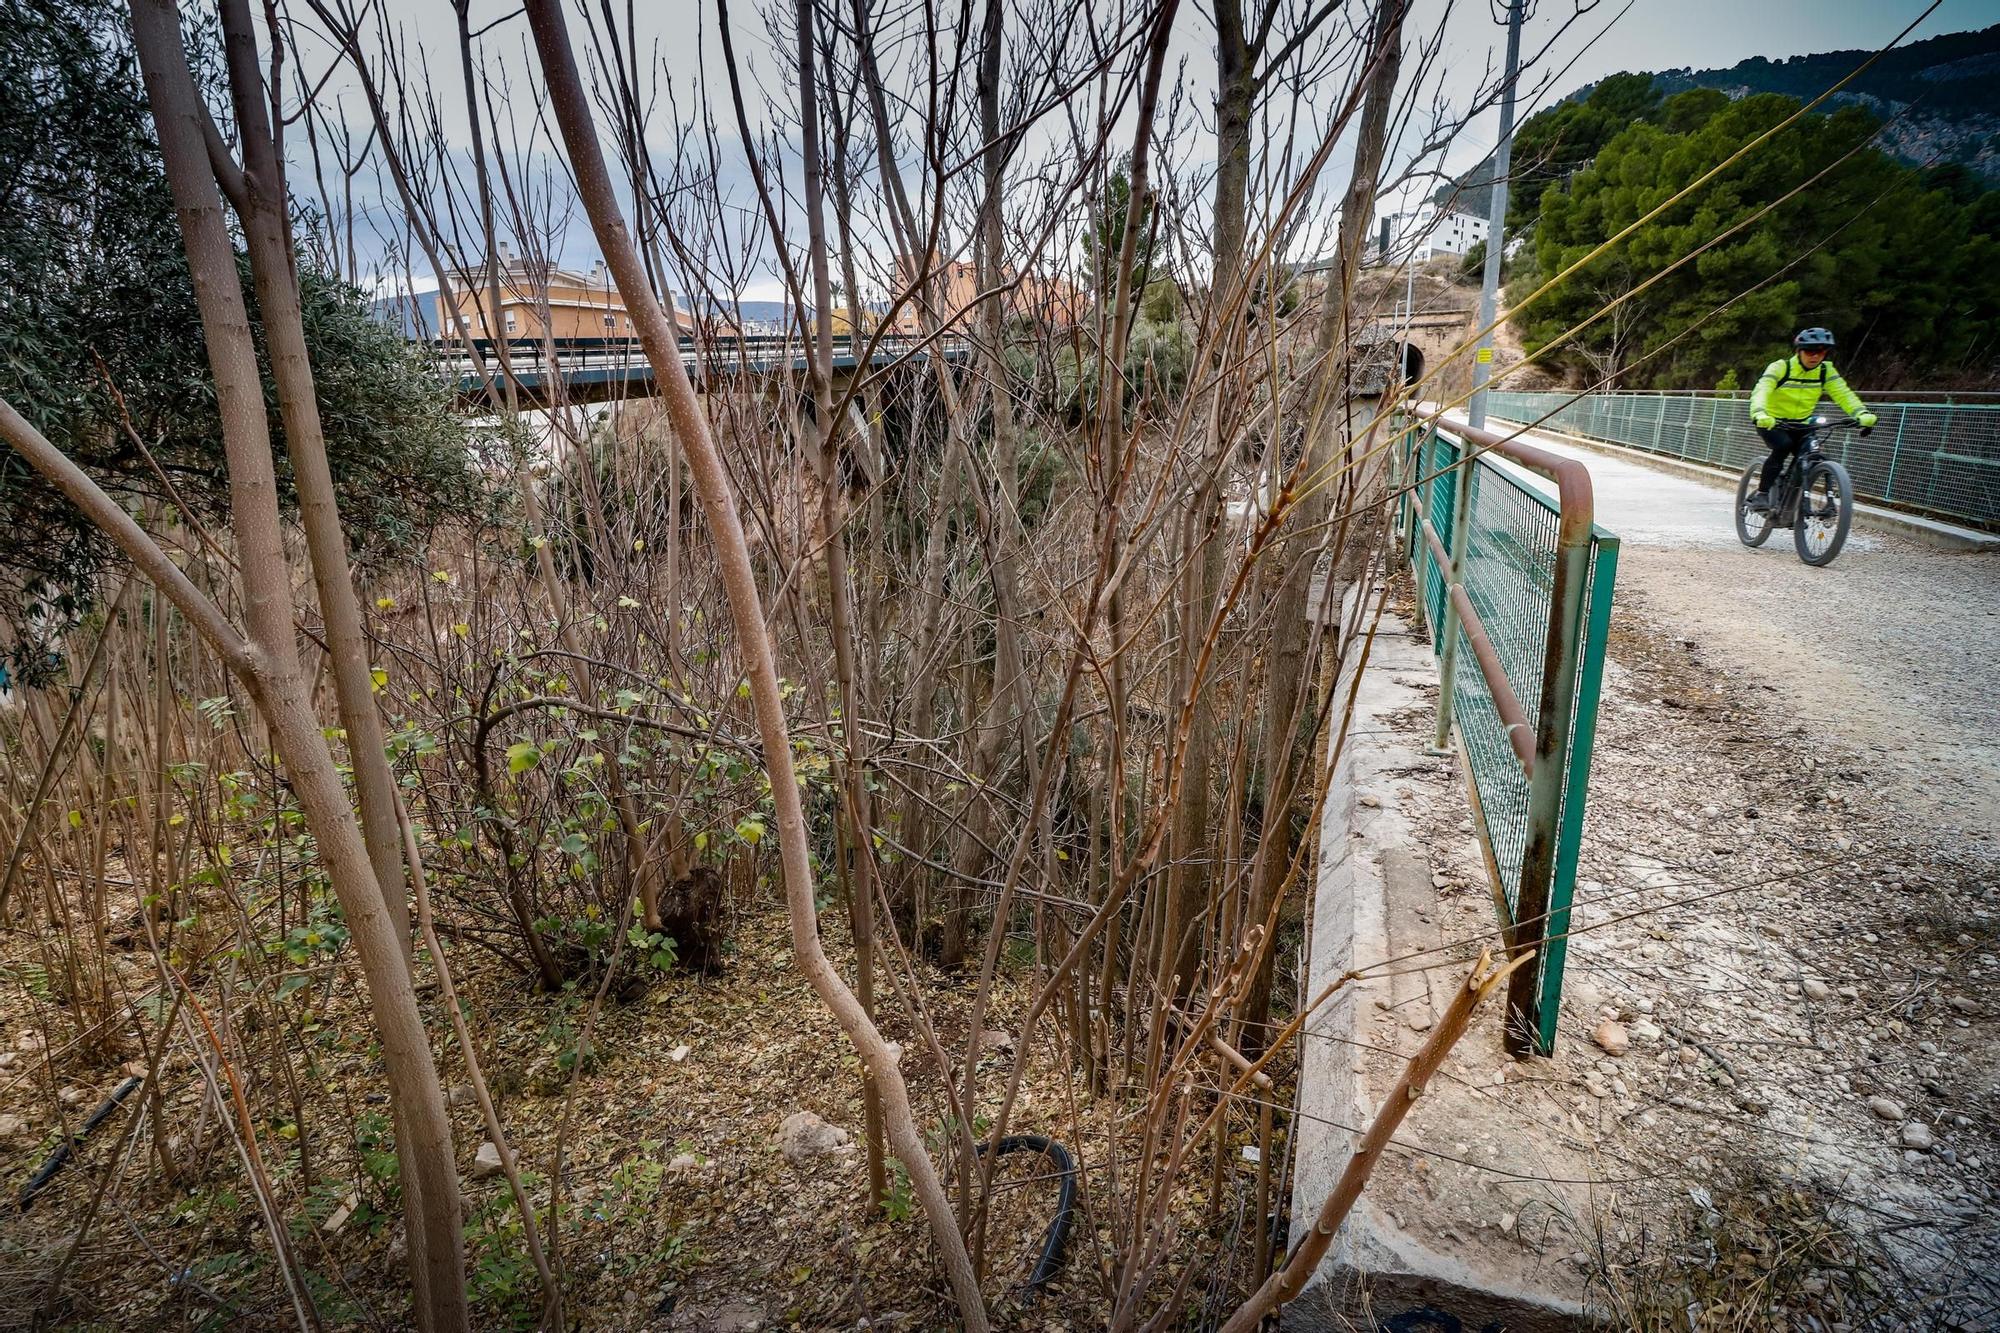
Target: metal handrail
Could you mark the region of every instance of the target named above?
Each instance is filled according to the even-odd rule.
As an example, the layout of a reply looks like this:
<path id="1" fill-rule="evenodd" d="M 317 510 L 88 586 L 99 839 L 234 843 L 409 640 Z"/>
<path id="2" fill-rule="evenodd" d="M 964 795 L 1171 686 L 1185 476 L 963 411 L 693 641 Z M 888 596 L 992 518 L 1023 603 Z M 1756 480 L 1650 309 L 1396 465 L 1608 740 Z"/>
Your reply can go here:
<path id="1" fill-rule="evenodd" d="M 1453 548 L 1448 555 L 1426 514 L 1418 513 L 1427 543 L 1444 574 L 1448 596 L 1445 623 L 1440 629 L 1440 736 L 1447 734 L 1455 692 L 1456 626 L 1461 626 L 1529 784 L 1528 824 L 1515 901 L 1504 930 L 1510 954 L 1541 948 L 1548 934 L 1551 894 L 1559 850 L 1566 767 L 1564 760 L 1571 734 L 1582 646 L 1594 519 L 1594 493 L 1588 466 L 1524 442 L 1517 432 L 1506 434 L 1451 420 L 1439 403 L 1414 404 L 1409 414 L 1433 426 L 1444 425 L 1467 446 L 1460 459 L 1459 504 L 1453 509 Z M 1557 538 L 1539 705 L 1531 749 L 1525 746 L 1528 721 L 1463 584 L 1470 469 L 1489 451 L 1556 484 Z M 1525 1054 L 1536 1048 L 1536 1014 L 1540 982 L 1537 968 L 1523 966 L 1510 977 L 1505 1042 L 1512 1053 Z"/>
<path id="2" fill-rule="evenodd" d="M 1497 712 L 1505 726 L 1509 742 L 1526 775 L 1532 780 L 1535 763 L 1535 745 L 1532 726 L 1500 663 L 1497 650 L 1461 581 L 1449 581 L 1445 592 L 1456 607 L 1459 621 L 1473 650 Z M 1422 534 L 1441 570 L 1450 570 L 1452 559 L 1427 516 L 1419 514 L 1418 521 Z"/>
<path id="3" fill-rule="evenodd" d="M 1967 406 L 2000 406 L 2000 390 L 1940 390 L 1864 389 L 1858 388 L 1854 391 L 1865 399 L 1895 401 L 1914 399 L 1935 399 Z M 1559 387 L 1551 389 L 1507 389 L 1502 391 L 1513 392 L 1561 393 L 1578 396 L 1603 395 L 1634 397 L 1747 398 L 1753 389 L 1596 389 L 1580 390 Z"/>
<path id="4" fill-rule="evenodd" d="M 530 356 L 515 348 L 509 373 L 525 388 L 539 395 L 551 378 L 559 378 L 574 391 L 618 384 L 650 385 L 655 375 L 652 365 L 636 345 L 578 349 L 558 348 L 554 359 L 544 356 L 538 344 Z M 692 377 L 763 375 L 807 371 L 812 348 L 795 340 L 762 336 L 737 340 L 712 340 L 706 349 L 696 349 L 687 337 L 680 341 L 680 359 Z M 935 355 L 953 363 L 970 355 L 967 339 L 899 337 L 883 338 L 865 364 L 874 369 L 907 357 L 920 361 Z M 439 373 L 456 380 L 456 391 L 462 401 L 482 398 L 487 382 L 474 359 L 463 351 L 447 351 L 434 361 Z M 837 372 L 859 369 L 864 363 L 860 350 L 837 347 L 832 364 Z"/>
<path id="5" fill-rule="evenodd" d="M 1449 422 L 1452 432 L 1479 446 L 1482 452 L 1495 452 L 1555 483 L 1558 489 L 1560 545 L 1574 540 L 1587 543 L 1594 520 L 1594 497 L 1590 473 L 1583 461 L 1567 458 L 1522 441 L 1520 430 L 1504 433 L 1471 426 L 1462 420 Z M 1443 425 L 1450 410 L 1434 402 L 1418 402 L 1410 408 L 1411 415 Z M 1580 536 L 1567 529 L 1573 518 L 1581 523 Z"/>
<path id="6" fill-rule="evenodd" d="M 1878 421 L 1870 439 L 1850 435 L 1838 441 L 1837 456 L 1850 473 L 1859 499 L 1988 531 L 2000 531 L 2000 395 L 1972 396 L 1956 392 L 1939 396 L 1867 398 Z M 1489 402 L 1489 412 L 1508 421 L 1488 423 L 1511 430 L 1518 424 L 1734 472 L 1763 457 L 1767 448 L 1753 431 L 1744 396 L 1623 392 L 1588 394 L 1502 391 Z"/>

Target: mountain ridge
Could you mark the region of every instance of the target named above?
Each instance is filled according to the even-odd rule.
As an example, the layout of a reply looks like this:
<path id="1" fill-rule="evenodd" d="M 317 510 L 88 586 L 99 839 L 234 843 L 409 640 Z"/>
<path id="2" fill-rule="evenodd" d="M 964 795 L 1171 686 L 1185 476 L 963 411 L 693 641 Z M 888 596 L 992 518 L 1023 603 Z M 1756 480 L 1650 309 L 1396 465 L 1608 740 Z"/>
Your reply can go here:
<path id="1" fill-rule="evenodd" d="M 1827 98 L 1826 110 L 1859 105 L 1884 121 L 1875 142 L 1887 154 L 1913 167 L 1959 165 L 1986 189 L 2000 187 L 2000 23 L 1987 28 L 1942 34 L 1883 52 L 1849 49 L 1797 55 L 1780 60 L 1756 55 L 1727 68 L 1696 70 L 1689 67 L 1611 75 L 1578 88 L 1524 121 L 1520 131 L 1572 104 L 1586 102 L 1605 81 L 1650 75 L 1654 91 L 1663 99 L 1697 88 L 1715 89 L 1734 99 L 1763 91 L 1812 100 L 1845 79 L 1847 84 Z M 1492 161 L 1490 155 L 1455 180 L 1439 185 L 1432 202 L 1483 215 L 1488 208 Z"/>

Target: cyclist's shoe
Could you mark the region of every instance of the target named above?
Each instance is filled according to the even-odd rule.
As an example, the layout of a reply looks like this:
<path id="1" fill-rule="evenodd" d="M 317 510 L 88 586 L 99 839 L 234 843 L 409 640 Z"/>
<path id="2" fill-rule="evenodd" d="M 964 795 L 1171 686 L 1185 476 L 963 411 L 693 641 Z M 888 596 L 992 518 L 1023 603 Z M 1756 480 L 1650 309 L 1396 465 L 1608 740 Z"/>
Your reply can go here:
<path id="1" fill-rule="evenodd" d="M 1756 513 L 1764 513 L 1769 511 L 1769 495 L 1767 491 L 1759 490 L 1750 497 L 1747 506 L 1748 511 Z"/>

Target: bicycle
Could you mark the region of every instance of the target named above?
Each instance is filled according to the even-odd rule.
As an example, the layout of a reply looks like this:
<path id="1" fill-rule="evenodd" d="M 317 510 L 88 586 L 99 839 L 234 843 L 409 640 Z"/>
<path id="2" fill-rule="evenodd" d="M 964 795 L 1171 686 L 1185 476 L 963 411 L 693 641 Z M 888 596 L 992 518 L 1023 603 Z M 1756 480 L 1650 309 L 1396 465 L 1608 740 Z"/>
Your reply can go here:
<path id="1" fill-rule="evenodd" d="M 1853 513 L 1852 480 L 1843 465 L 1821 453 L 1821 442 L 1834 427 L 1858 425 L 1851 418 L 1831 423 L 1821 416 L 1807 420 L 1780 421 L 1778 425 L 1810 428 L 1804 442 L 1795 450 L 1783 475 L 1772 489 L 1767 510 L 1752 512 L 1749 502 L 1757 491 L 1764 460 L 1753 460 L 1743 472 L 1737 489 L 1735 514 L 1737 533 L 1744 546 L 1759 548 L 1776 527 L 1791 527 L 1798 558 L 1810 567 L 1827 566 L 1841 551 L 1850 530 Z"/>

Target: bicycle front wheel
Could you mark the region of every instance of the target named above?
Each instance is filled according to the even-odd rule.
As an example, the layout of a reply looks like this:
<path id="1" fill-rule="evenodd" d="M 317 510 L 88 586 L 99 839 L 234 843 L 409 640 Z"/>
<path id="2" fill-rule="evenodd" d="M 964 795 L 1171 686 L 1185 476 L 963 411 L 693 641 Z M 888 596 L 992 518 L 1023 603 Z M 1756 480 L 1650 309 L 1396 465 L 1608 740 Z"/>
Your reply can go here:
<path id="1" fill-rule="evenodd" d="M 1795 548 L 1800 559 L 1809 566 L 1819 567 L 1828 564 L 1839 554 L 1849 533 L 1853 515 L 1852 481 L 1842 465 L 1829 459 L 1823 459 L 1807 469 L 1794 526 Z"/>
<path id="2" fill-rule="evenodd" d="M 1745 470 L 1739 482 L 1735 499 L 1735 519 L 1737 534 L 1744 545 L 1753 548 L 1761 546 L 1770 534 L 1774 521 L 1771 512 L 1753 513 L 1749 507 L 1750 499 L 1756 492 L 1761 475 L 1762 461 L 1753 461 Z"/>

